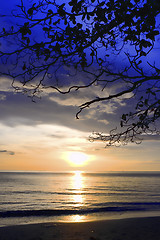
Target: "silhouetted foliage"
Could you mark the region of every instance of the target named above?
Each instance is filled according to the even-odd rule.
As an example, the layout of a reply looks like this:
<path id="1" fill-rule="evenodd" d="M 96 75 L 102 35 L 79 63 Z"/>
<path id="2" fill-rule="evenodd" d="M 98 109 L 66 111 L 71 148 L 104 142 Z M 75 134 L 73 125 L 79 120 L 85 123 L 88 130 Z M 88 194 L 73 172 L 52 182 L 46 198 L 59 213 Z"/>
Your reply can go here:
<path id="1" fill-rule="evenodd" d="M 90 87 L 95 84 L 101 86 L 104 92 L 109 86 L 117 86 L 111 94 L 106 93 L 106 97 L 101 97 L 101 93 L 96 97 L 82 104 L 76 116 L 78 118 L 80 113 L 85 109 L 98 102 L 106 102 L 121 97 L 125 98 L 128 93 L 130 101 L 132 99 L 137 102 L 131 111 L 123 114 L 120 121 L 121 130 L 112 130 L 108 135 L 101 133 L 94 133 L 89 140 L 101 140 L 106 142 L 107 146 L 115 144 L 125 144 L 130 141 L 133 142 L 140 142 L 139 136 L 147 134 L 157 134 L 158 132 L 156 124 L 160 117 L 160 100 L 159 96 L 160 86 L 160 67 L 159 60 L 151 53 L 155 51 L 158 44 L 159 30 L 159 22 L 160 2 L 155 0 L 87 0 L 67 0 L 62 4 L 57 0 L 43 0 L 31 1 L 30 5 L 26 4 L 21 0 L 19 5 L 13 10 L 10 19 L 11 24 L 1 27 L 0 37 L 1 41 L 0 53 L 1 61 L 1 76 L 7 76 L 13 79 L 12 84 L 16 91 L 25 92 L 34 99 L 34 97 L 39 95 L 44 89 L 50 88 L 64 94 L 81 89 Z M 72 75 L 81 72 L 85 73 L 87 77 L 82 83 L 74 82 L 73 81 L 69 84 L 64 81 L 60 81 L 59 76 L 60 72 L 64 72 Z M 116 60 L 117 57 L 125 60 L 123 61 Z"/>

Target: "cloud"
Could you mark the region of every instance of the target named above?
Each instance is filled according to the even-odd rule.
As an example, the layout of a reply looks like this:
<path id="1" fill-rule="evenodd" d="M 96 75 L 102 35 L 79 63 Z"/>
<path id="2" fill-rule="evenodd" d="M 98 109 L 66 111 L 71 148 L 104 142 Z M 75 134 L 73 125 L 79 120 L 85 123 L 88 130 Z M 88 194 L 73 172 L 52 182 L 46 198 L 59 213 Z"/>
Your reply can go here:
<path id="1" fill-rule="evenodd" d="M 70 93 L 66 94 L 60 94 L 56 92 L 52 94 L 50 94 L 49 99 L 52 101 L 56 102 L 60 105 L 67 106 L 79 106 L 84 103 L 88 101 L 90 101 L 95 98 L 102 97 L 100 98 L 107 97 L 116 90 L 114 85 L 113 89 L 110 87 L 102 91 L 102 86 L 94 86 L 94 85 L 87 88 L 77 90 L 79 91 L 72 90 Z M 104 112 L 104 111 L 108 113 L 114 113 L 114 111 L 120 104 L 120 106 L 124 106 L 125 103 L 124 103 L 123 99 L 114 99 L 116 100 L 108 101 L 104 102 L 104 104 L 100 102 L 101 103 L 96 103 L 91 106 L 91 108 L 98 108 L 99 111 Z"/>
<path id="2" fill-rule="evenodd" d="M 1 94 L 0 92 L 0 101 L 2 101 L 6 100 L 6 95 L 5 94 Z"/>
<path id="3" fill-rule="evenodd" d="M 55 139 L 64 139 L 66 137 L 62 134 L 60 135 L 52 134 L 47 136 Z"/>
<path id="4" fill-rule="evenodd" d="M 113 128 L 119 123 L 120 116 L 122 115 L 122 110 L 120 109 L 129 108 L 124 100 L 125 99 L 115 99 L 111 101 L 107 101 L 96 103 L 92 105 L 88 108 L 84 109 L 79 116 L 80 120 L 84 120 L 84 121 L 87 125 L 90 121 L 91 127 L 93 121 L 94 125 L 92 129 L 97 129 L 101 130 L 105 130 L 109 129 L 109 125 L 114 123 Z M 51 94 L 48 99 L 56 103 L 61 107 L 61 106 L 72 107 L 74 107 L 77 113 L 79 109 L 78 106 L 97 97 L 105 97 L 110 95 L 112 91 L 114 92 L 116 88 L 115 85 L 113 89 L 111 87 L 106 89 L 105 91 L 102 91 L 102 86 L 92 86 L 92 87 L 84 89 L 82 89 L 78 91 L 72 91 L 71 93 L 62 95 L 58 93 Z M 127 99 L 130 96 L 126 96 Z M 111 128 L 112 130 L 112 125 Z"/>
<path id="5" fill-rule="evenodd" d="M 64 126 L 82 131 L 92 132 L 94 130 L 98 130 L 102 131 L 106 128 L 106 124 L 102 122 L 98 122 L 97 120 L 100 116 L 100 120 L 108 120 L 103 118 L 102 114 L 99 109 L 98 111 L 94 110 L 93 115 L 91 114 L 92 109 L 85 111 L 81 114 L 79 120 L 76 119 L 75 116 L 79 109 L 77 106 L 59 104 L 57 101 L 50 100 L 49 96 L 44 96 L 41 100 L 37 100 L 34 104 L 26 95 L 9 93 L 6 101 L 0 101 L 0 107 L 1 111 L 0 118 L 0 122 L 8 126 L 13 127 L 21 125 L 31 126 L 35 126 L 41 124 L 47 124 Z M 60 93 L 60 97 L 64 97 Z M 70 102 L 74 105 L 73 101 Z M 83 95 L 82 98 L 83 100 Z"/>
<path id="6" fill-rule="evenodd" d="M 158 134 L 149 134 L 147 135 L 142 135 L 143 142 L 144 141 L 160 141 L 160 135 Z"/>
<path id="7" fill-rule="evenodd" d="M 8 126 L 13 127 L 21 125 L 30 126 L 44 125 L 46 124 L 64 126 L 69 128 L 87 132 L 97 131 L 108 132 L 112 129 L 119 125 L 119 120 L 122 113 L 128 109 L 130 110 L 131 105 L 126 103 L 123 99 L 116 99 L 108 102 L 108 101 L 97 103 L 84 110 L 79 116 L 79 120 L 75 119 L 76 114 L 79 110 L 79 106 L 83 103 L 97 97 L 103 97 L 108 96 L 116 91 L 121 86 L 117 85 L 119 84 L 107 87 L 103 92 L 102 90 L 102 86 L 95 86 L 77 91 L 72 91 L 68 94 L 62 94 L 48 90 L 44 91 L 42 95 L 42 99 L 34 103 L 27 96 L 20 93 L 15 93 L 11 86 L 11 79 L 3 78 L 0 86 L 3 90 L 2 92 L 5 96 L 1 97 L 6 101 L 0 101 L 0 110 L 1 108 L 0 122 Z M 82 82 L 83 76 L 81 72 L 77 77 L 76 81 Z M 65 79 L 67 76 L 65 73 Z"/>
<path id="8" fill-rule="evenodd" d="M 15 152 L 6 150 L 0 150 L 0 154 L 3 153 L 5 153 L 9 155 L 15 155 Z"/>
<path id="9" fill-rule="evenodd" d="M 14 92 L 14 90 L 12 86 L 12 81 L 14 81 L 8 78 L 3 77 L 3 79 L 1 76 L 0 81 L 0 91 L 4 93 L 5 91 L 5 93 L 8 92 Z"/>

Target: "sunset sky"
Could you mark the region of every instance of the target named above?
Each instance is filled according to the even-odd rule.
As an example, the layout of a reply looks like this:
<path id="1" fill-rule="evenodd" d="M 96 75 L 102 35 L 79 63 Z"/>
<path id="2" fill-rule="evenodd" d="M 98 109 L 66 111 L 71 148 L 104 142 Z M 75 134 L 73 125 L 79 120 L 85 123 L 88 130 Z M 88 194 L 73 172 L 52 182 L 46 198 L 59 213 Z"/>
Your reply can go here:
<path id="1" fill-rule="evenodd" d="M 141 145 L 129 144 L 126 146 L 105 148 L 105 143 L 101 142 L 89 142 L 88 137 L 93 131 L 97 131 L 107 133 L 112 129 L 119 125 L 119 120 L 123 112 L 129 111 L 132 107 L 132 102 L 127 103 L 121 99 L 116 100 L 113 102 L 94 105 L 89 109 L 85 110 L 80 116 L 78 121 L 75 116 L 79 109 L 78 106 L 96 96 L 101 92 L 101 96 L 114 89 L 107 89 L 102 93 L 99 86 L 94 86 L 89 89 L 82 90 L 78 92 L 73 91 L 69 94 L 65 95 L 49 90 L 42 93 L 41 99 L 37 99 L 35 104 L 25 95 L 15 93 L 11 85 L 11 80 L 6 77 L 0 77 L 0 130 L 1 134 L 0 141 L 0 171 L 15 171 L 19 170 L 24 171 L 70 171 L 74 170 L 93 171 L 131 171 L 154 170 L 160 170 L 160 138 L 157 136 L 145 138 Z M 86 77 L 83 73 L 79 73 L 76 77 L 76 81 L 80 81 Z M 67 74 L 62 73 L 61 76 L 62 79 L 70 80 Z M 6 9 L 6 4 L 14 2 L 12 1 L 4 1 L 2 8 Z"/>
<path id="2" fill-rule="evenodd" d="M 51 93 L 53 92 L 44 93 L 41 99 L 34 103 L 25 95 L 19 94 L 15 94 L 10 84 L 10 80 L 6 78 L 1 78 L 0 85 L 0 108 L 1 112 L 0 117 L 0 130 L 1 134 L 0 143 L 0 170 L 37 170 L 52 171 L 85 170 L 89 171 L 140 170 L 160 170 L 159 147 L 159 138 L 151 139 L 145 139 L 141 145 L 131 144 L 121 147 L 115 147 L 105 148 L 105 143 L 99 142 L 88 142 L 88 136 L 94 131 L 107 132 L 118 124 L 120 113 L 127 108 L 132 107 L 126 104 L 122 101 L 113 103 L 109 105 L 94 106 L 81 114 L 79 120 L 75 119 L 75 115 L 78 110 L 78 106 L 83 102 L 83 100 L 99 91 L 98 87 L 93 87 L 93 92 L 87 90 L 67 95 L 62 95 L 58 93 Z M 83 162 L 74 162 L 73 156 Z"/>

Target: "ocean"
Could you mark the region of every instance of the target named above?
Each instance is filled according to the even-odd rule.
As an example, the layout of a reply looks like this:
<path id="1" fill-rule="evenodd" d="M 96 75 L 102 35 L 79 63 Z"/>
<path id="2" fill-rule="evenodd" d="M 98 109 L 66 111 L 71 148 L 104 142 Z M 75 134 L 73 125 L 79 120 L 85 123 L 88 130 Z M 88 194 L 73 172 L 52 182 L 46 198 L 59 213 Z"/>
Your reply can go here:
<path id="1" fill-rule="evenodd" d="M 16 224 L 20 224 L 55 221 L 71 222 L 90 221 L 95 220 L 121 217 L 135 213 L 142 214 L 156 214 L 160 213 L 160 172 L 116 172 L 94 173 L 87 173 L 79 171 L 73 172 L 57 173 L 49 172 L 0 172 L 0 226 L 4 226 Z"/>

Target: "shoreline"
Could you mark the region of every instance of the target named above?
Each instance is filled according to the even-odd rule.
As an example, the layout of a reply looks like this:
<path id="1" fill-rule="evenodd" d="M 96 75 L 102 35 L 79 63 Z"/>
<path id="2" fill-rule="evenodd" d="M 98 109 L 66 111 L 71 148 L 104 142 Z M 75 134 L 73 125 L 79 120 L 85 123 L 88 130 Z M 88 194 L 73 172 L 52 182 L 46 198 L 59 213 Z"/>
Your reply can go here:
<path id="1" fill-rule="evenodd" d="M 160 217 L 160 211 L 151 210 L 149 211 L 122 211 L 116 212 L 118 211 L 108 212 L 95 213 L 87 214 L 75 214 L 69 215 L 71 214 L 63 215 L 43 216 L 29 216 L 11 217 L 0 217 L 0 228 L 5 227 L 15 226 L 26 225 L 38 224 L 55 223 L 78 223 L 97 222 L 102 221 L 119 220 L 126 219 L 141 218 Z"/>
<path id="2" fill-rule="evenodd" d="M 1 240 L 53 240 L 107 240 L 145 240 L 159 240 L 160 232 L 160 217 L 156 216 L 152 217 L 140 217 L 132 218 L 115 219 L 95 221 L 85 222 L 75 222 L 70 223 L 54 222 L 30 224 L 19 225 L 0 227 L 0 232 Z"/>

